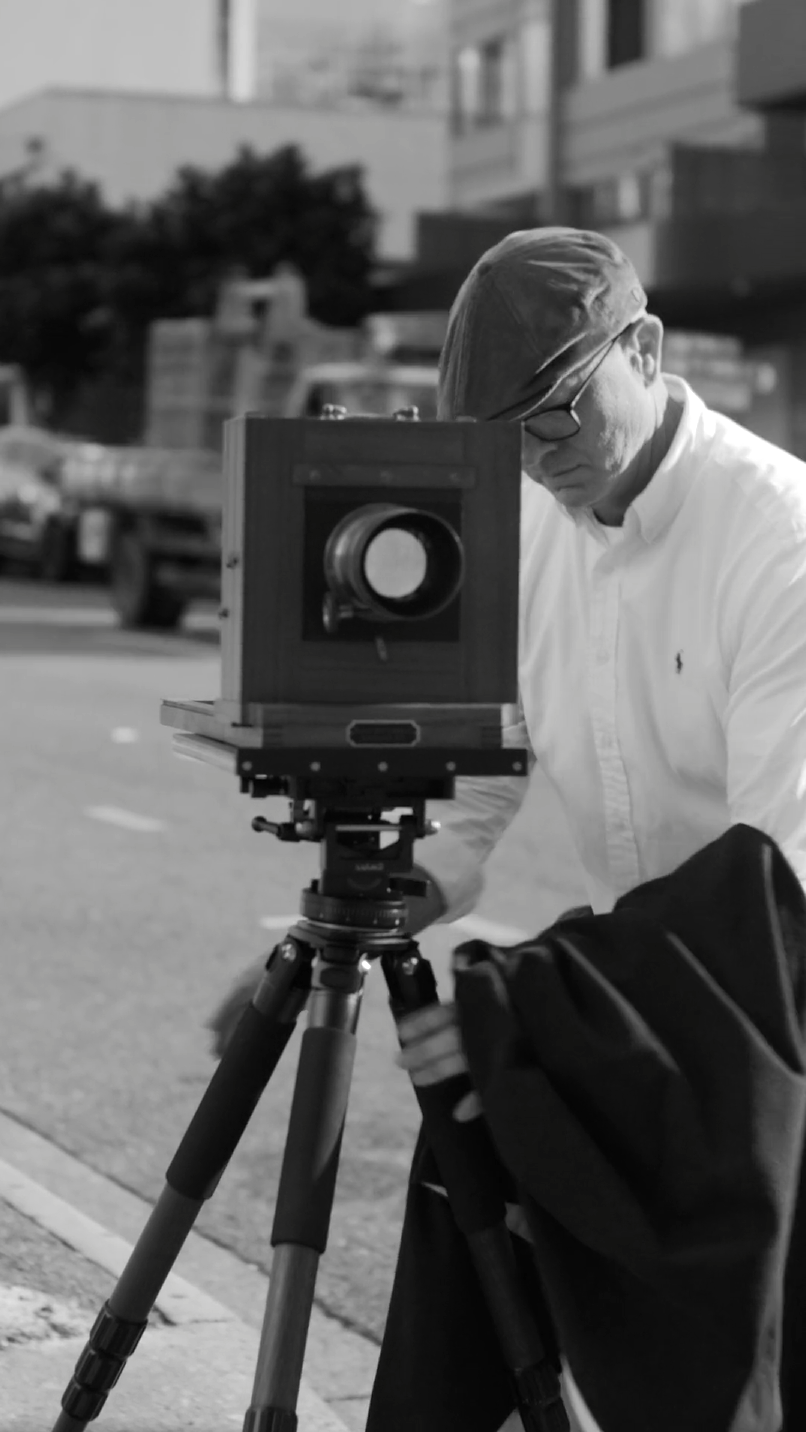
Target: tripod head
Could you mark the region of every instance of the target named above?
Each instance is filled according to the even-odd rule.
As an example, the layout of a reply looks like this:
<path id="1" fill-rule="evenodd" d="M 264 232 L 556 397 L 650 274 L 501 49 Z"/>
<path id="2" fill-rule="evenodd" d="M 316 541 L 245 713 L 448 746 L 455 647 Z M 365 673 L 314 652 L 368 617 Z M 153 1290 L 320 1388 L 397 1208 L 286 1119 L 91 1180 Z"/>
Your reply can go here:
<path id="1" fill-rule="evenodd" d="M 380 953 L 406 937 L 407 896 L 425 896 L 428 883 L 415 871 L 414 842 L 438 831 L 438 823 L 426 817 L 427 800 L 451 800 L 457 774 L 523 774 L 526 769 L 526 753 L 505 749 L 444 751 L 438 749 L 367 751 L 322 747 L 304 752 L 237 745 L 231 731 L 221 733 L 222 739 L 186 729 L 194 723 L 212 731 L 213 715 L 201 710 L 206 703 L 165 703 L 171 707 L 171 724 L 183 723 L 185 730 L 175 730 L 173 744 L 177 753 L 228 770 L 239 778 L 241 791 L 255 798 L 280 795 L 288 800 L 288 819 L 275 821 L 258 815 L 251 822 L 255 832 L 273 834 L 280 842 L 316 842 L 320 848 L 320 873 L 302 893 L 302 914 L 306 939 L 324 931 L 342 944 L 349 935 L 368 953 Z"/>
<path id="2" fill-rule="evenodd" d="M 400 748 L 390 745 L 379 750 L 320 745 L 312 749 L 245 744 L 243 728 L 223 724 L 216 716 L 213 703 L 165 701 L 162 707 L 163 722 L 174 727 L 173 746 L 176 753 L 226 770 L 238 778 L 241 792 L 255 798 L 282 795 L 289 801 L 289 820 L 277 822 L 259 816 L 252 821 L 254 831 L 270 833 L 283 842 L 317 842 L 321 850 L 321 892 L 342 894 L 347 898 L 388 899 L 392 894 L 422 894 L 421 882 L 412 876 L 414 842 L 435 832 L 439 825 L 426 817 L 427 801 L 453 799 L 457 776 L 525 776 L 528 769 L 527 752 L 497 745 Z"/>

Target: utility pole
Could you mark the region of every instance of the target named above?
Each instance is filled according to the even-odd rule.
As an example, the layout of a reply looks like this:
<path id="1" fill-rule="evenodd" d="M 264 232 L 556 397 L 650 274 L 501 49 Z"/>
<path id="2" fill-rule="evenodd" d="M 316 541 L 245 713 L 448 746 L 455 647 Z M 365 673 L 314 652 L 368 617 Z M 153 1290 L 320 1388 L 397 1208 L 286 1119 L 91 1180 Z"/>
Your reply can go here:
<path id="1" fill-rule="evenodd" d="M 550 34 L 549 96 L 547 124 L 546 221 L 551 224 L 567 223 L 567 199 L 564 181 L 563 148 L 564 117 L 563 97 L 569 76 L 571 47 L 575 37 L 577 8 L 575 0 L 548 0 Z"/>
<path id="2" fill-rule="evenodd" d="M 231 68 L 232 48 L 233 0 L 214 0 L 215 8 L 215 61 L 217 88 L 221 97 L 225 99 L 231 98 Z"/>

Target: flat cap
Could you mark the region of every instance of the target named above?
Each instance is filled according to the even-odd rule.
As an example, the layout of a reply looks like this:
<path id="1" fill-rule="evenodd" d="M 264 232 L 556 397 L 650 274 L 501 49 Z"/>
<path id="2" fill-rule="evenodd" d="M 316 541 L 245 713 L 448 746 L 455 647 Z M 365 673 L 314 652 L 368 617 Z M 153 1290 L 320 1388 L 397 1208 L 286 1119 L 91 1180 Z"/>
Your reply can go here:
<path id="1" fill-rule="evenodd" d="M 566 227 L 551 226 L 512 233 L 480 257 L 464 282 L 452 306 L 440 361 L 438 412 L 441 418 L 522 418 L 549 400 L 561 381 L 579 371 L 580 377 L 609 340 L 615 337 L 646 309 L 647 297 L 632 263 L 613 241 L 599 232 Z"/>

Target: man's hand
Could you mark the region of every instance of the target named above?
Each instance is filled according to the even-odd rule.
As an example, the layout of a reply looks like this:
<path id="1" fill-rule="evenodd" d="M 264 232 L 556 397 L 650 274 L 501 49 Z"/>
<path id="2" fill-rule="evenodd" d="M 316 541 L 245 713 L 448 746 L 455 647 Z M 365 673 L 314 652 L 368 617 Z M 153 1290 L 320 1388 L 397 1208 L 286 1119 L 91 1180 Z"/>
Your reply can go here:
<path id="1" fill-rule="evenodd" d="M 398 1065 L 407 1070 L 414 1085 L 427 1086 L 468 1072 L 468 1065 L 462 1046 L 455 1005 L 436 1004 L 403 1016 L 398 1023 L 398 1031 L 403 1047 L 396 1057 Z M 453 1114 L 458 1121 L 466 1121 L 480 1115 L 482 1110 L 478 1095 L 472 1091 L 455 1106 Z"/>
<path id="2" fill-rule="evenodd" d="M 222 1001 L 217 1007 L 205 1025 L 213 1034 L 213 1053 L 216 1058 L 221 1058 L 247 1005 L 249 1004 L 263 977 L 268 957 L 264 954 L 260 959 L 252 963 L 242 971 Z"/>

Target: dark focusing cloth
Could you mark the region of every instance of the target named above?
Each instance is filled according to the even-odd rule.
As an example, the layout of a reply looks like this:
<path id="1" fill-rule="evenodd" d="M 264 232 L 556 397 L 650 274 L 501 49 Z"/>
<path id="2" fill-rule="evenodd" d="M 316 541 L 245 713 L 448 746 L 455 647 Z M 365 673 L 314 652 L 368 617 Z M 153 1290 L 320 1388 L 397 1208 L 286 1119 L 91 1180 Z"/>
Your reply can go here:
<path id="1" fill-rule="evenodd" d="M 502 1180 L 513 1185 L 528 1221 L 533 1247 L 517 1239 L 521 1260 L 535 1259 L 564 1358 L 602 1432 L 777 1432 L 780 1422 L 778 1387 L 786 1268 L 783 1386 L 787 1432 L 806 1429 L 805 1198 L 798 1192 L 806 1101 L 806 896 L 776 843 L 754 828 L 738 824 L 664 878 L 645 883 L 619 900 L 611 914 L 561 920 L 537 938 L 503 950 L 475 940 L 459 948 L 477 962 L 456 977 L 456 1000 L 470 1068 L 501 1163 Z M 445 1199 L 423 1185 L 440 1179 L 421 1139 L 410 1181 L 397 1272 L 370 1410 L 367 1432 L 495 1432 L 513 1406 L 505 1373 L 467 1255 Z"/>

